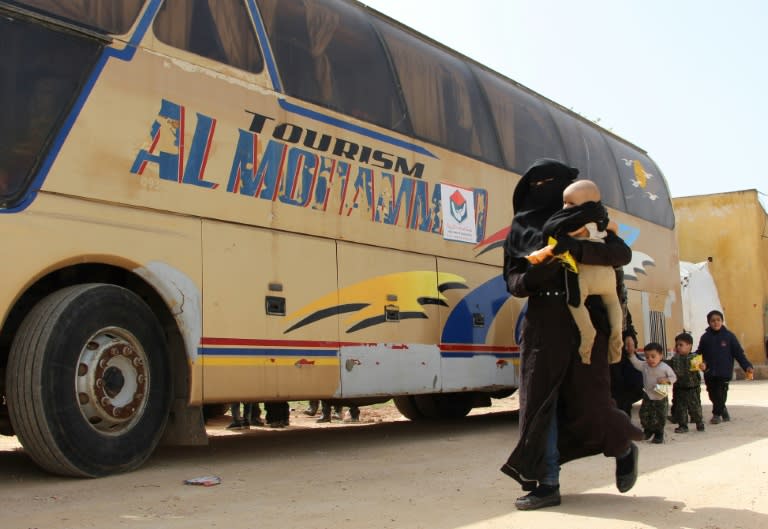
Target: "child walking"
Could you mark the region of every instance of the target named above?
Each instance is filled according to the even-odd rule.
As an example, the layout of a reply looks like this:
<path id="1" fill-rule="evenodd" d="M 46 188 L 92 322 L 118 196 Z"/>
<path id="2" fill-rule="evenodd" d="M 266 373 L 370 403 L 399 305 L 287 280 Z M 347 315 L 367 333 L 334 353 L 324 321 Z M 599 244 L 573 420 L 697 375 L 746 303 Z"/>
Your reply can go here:
<path id="1" fill-rule="evenodd" d="M 673 387 L 673 402 L 672 406 L 673 422 L 679 424 L 674 433 L 688 433 L 688 424 L 690 415 L 690 422 L 696 423 L 697 431 L 705 431 L 700 396 L 701 389 L 700 366 L 692 363 L 694 356 L 690 354 L 692 349 L 693 339 L 690 334 L 684 332 L 675 336 L 675 355 L 669 362 L 677 377 Z"/>
<path id="2" fill-rule="evenodd" d="M 723 313 L 717 310 L 712 310 L 706 315 L 709 326 L 701 337 L 697 351 L 703 358 L 704 378 L 709 398 L 712 403 L 712 417 L 710 424 L 718 424 L 722 421 L 730 421 L 730 416 L 726 406 L 729 383 L 733 375 L 733 364 L 736 359 L 749 378 L 753 375 L 754 368 L 745 355 L 743 349 L 735 335 L 723 325 Z"/>
<path id="3" fill-rule="evenodd" d="M 663 355 L 663 348 L 659 343 L 651 342 L 644 347 L 645 363 L 633 355 L 630 360 L 635 368 L 643 374 L 644 394 L 639 413 L 642 427 L 645 433 L 646 439 L 652 439 L 653 443 L 659 444 L 664 442 L 664 428 L 668 407 L 667 386 L 675 382 L 677 378 L 672 368 L 662 361 Z"/>

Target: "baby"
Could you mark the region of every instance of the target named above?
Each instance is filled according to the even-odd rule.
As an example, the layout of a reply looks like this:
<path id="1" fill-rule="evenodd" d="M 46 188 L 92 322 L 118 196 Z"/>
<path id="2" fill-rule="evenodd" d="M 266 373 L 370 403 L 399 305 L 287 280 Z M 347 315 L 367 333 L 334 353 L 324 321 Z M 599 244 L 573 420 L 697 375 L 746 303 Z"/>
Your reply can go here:
<path id="1" fill-rule="evenodd" d="M 570 266 L 577 272 L 580 295 L 578 307 L 569 303 L 569 308 L 581 335 L 579 353 L 584 364 L 591 364 L 591 352 L 596 333 L 591 323 L 588 311 L 583 303 L 588 295 L 599 295 L 605 304 L 611 328 L 608 354 L 610 363 L 615 363 L 621 360 L 623 313 L 617 290 L 616 276 L 613 267 L 575 263 L 569 254 L 564 257 L 555 256 L 571 262 Z M 544 225 L 544 233 L 549 233 L 556 239 L 558 233 L 566 233 L 572 237 L 580 239 L 601 242 L 607 235 L 605 228 L 615 233 L 619 230 L 616 223 L 608 220 L 605 210 L 600 203 L 601 197 L 598 187 L 591 180 L 578 180 L 569 185 L 563 192 L 563 211 L 557 213 Z M 554 258 L 553 252 L 554 244 L 550 244 L 526 257 L 530 262 L 534 264 Z M 578 208 L 578 216 L 569 214 L 570 208 Z M 576 227 L 572 224 L 576 218 L 582 225 Z"/>

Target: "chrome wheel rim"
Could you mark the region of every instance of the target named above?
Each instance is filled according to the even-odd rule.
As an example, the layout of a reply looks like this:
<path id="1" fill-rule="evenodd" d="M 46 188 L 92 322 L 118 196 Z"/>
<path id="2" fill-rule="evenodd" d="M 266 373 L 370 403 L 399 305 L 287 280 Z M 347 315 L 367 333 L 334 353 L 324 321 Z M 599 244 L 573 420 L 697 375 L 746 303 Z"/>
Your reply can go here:
<path id="1" fill-rule="evenodd" d="M 150 379 L 147 354 L 135 336 L 125 329 L 110 327 L 96 332 L 84 345 L 79 355 L 76 376 L 76 397 L 80 411 L 87 423 L 95 430 L 103 434 L 118 435 L 132 428 L 141 417 L 147 404 Z"/>

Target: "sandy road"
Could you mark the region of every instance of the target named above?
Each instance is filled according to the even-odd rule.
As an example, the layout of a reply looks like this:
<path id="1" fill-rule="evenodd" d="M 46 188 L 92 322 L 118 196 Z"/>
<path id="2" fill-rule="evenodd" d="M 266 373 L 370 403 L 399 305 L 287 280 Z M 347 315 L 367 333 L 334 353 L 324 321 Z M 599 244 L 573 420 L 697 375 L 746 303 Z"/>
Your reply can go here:
<path id="1" fill-rule="evenodd" d="M 0 529 L 154 528 L 187 529 L 219 527 L 228 529 L 285 528 L 539 528 L 631 528 L 762 529 L 768 526 L 768 381 L 733 382 L 729 398 L 732 422 L 708 427 L 706 433 L 673 434 L 673 425 L 668 425 L 665 445 L 640 444 L 641 477 L 633 490 L 623 496 L 614 489 L 614 461 L 598 456 L 566 464 L 562 472 L 563 505 L 536 512 L 517 512 L 511 503 L 520 492 L 515 483 L 497 471 L 517 437 L 517 420 L 508 403 L 502 402 L 488 414 L 478 414 L 453 423 L 419 424 L 398 420 L 319 429 L 309 418 L 296 418 L 287 430 L 255 429 L 241 435 L 224 431 L 225 419 L 211 426 L 210 447 L 160 450 L 144 467 L 133 473 L 94 480 L 66 479 L 48 475 L 38 470 L 9 438 L 0 438 Z M 209 474 L 221 476 L 222 484 L 211 487 L 187 486 L 182 480 Z M 386 409 L 367 417 L 388 419 Z"/>

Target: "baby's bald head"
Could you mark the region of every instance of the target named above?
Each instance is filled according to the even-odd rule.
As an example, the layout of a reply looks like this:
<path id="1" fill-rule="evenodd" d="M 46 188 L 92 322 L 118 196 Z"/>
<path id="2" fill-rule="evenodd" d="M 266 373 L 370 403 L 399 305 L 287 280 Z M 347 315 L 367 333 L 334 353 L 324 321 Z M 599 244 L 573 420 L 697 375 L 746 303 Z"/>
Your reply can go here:
<path id="1" fill-rule="evenodd" d="M 595 183 L 589 180 L 578 180 L 567 186 L 563 192 L 563 203 L 565 208 L 581 205 L 589 201 L 598 202 L 602 199 L 599 189 Z"/>

